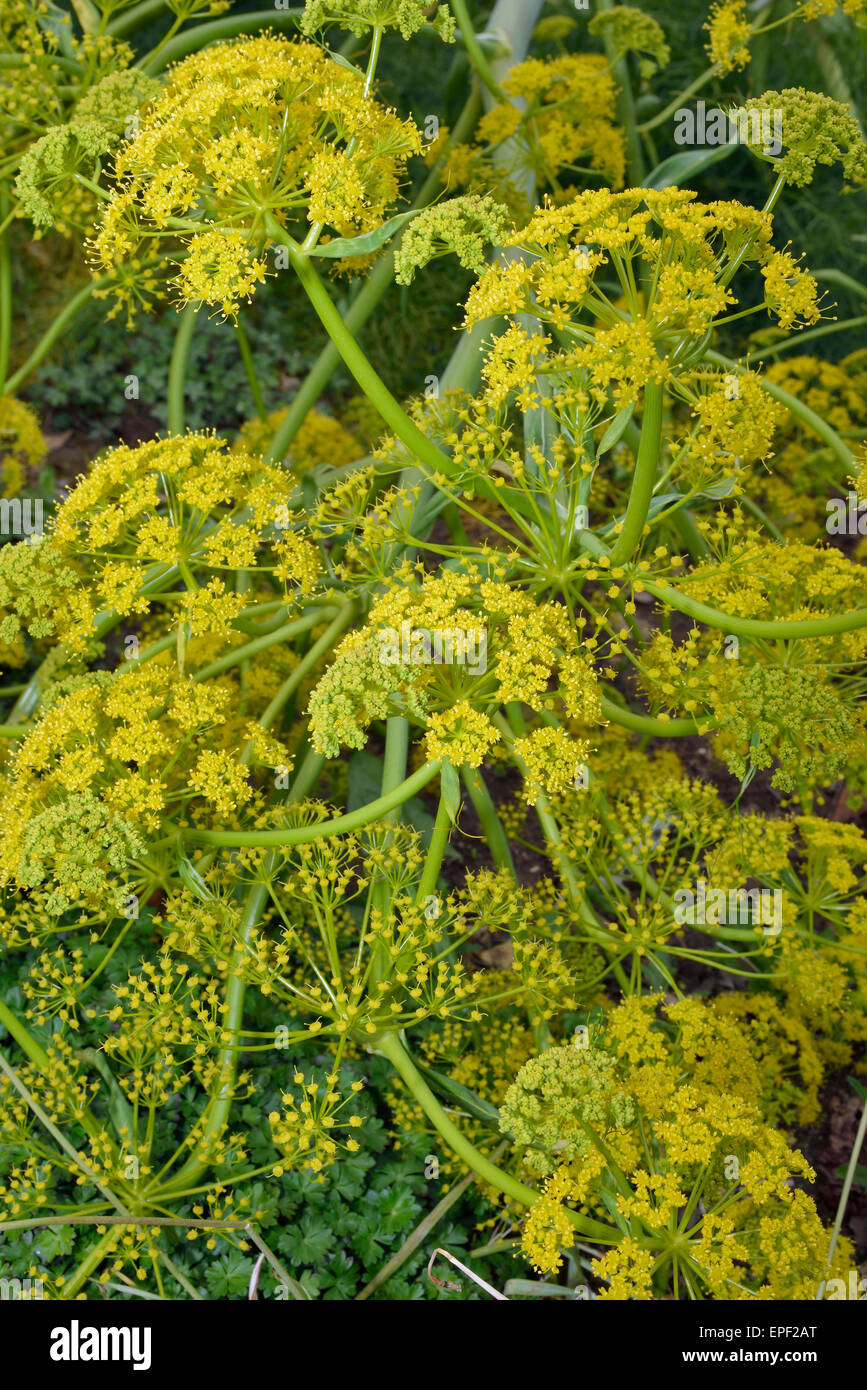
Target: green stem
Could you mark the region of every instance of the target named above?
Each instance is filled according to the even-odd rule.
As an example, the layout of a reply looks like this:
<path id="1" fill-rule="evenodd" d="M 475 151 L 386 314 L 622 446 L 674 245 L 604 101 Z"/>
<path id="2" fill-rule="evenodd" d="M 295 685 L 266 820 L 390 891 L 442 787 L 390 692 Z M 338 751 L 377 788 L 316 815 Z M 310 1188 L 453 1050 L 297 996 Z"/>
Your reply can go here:
<path id="1" fill-rule="evenodd" d="M 507 100 L 505 93 L 494 75 L 486 54 L 480 44 L 467 8 L 465 0 L 450 0 L 451 8 L 472 66 L 487 89 L 497 102 L 501 103 Z"/>
<path id="2" fill-rule="evenodd" d="M 328 334 L 356 381 L 386 422 L 411 453 L 437 473 L 454 474 L 455 468 L 450 458 L 428 439 L 403 409 L 374 369 L 347 328 L 311 261 L 290 243 L 288 250 L 290 259 L 301 283 Z M 269 213 L 266 218 L 269 234 L 282 242 L 285 234 Z"/>
<path id="3" fill-rule="evenodd" d="M 199 25 L 191 30 L 178 34 L 162 47 L 160 52 L 144 64 L 142 70 L 155 77 L 170 64 L 212 43 L 239 36 L 263 28 L 278 28 L 297 27 L 303 14 L 303 9 L 272 9 L 216 19 Z"/>
<path id="4" fill-rule="evenodd" d="M 640 443 L 626 512 L 620 533 L 611 550 L 611 565 L 619 565 L 630 559 L 640 544 L 654 489 L 660 448 L 662 421 L 663 387 L 660 382 L 651 381 L 644 387 L 644 413 L 642 421 Z"/>
<path id="5" fill-rule="evenodd" d="M 439 770 L 440 765 L 439 760 L 421 767 L 391 792 L 352 812 L 316 824 L 288 829 L 265 831 L 206 831 L 185 828 L 182 832 L 183 838 L 192 842 L 230 847 L 251 846 L 276 846 L 309 843 L 318 839 L 351 832 L 381 818 L 414 795 L 430 782 Z"/>
<path id="6" fill-rule="evenodd" d="M 184 434 L 184 403 L 185 379 L 189 360 L 196 317 L 200 306 L 189 302 L 182 313 L 180 323 L 176 333 L 169 371 L 167 403 L 167 427 L 170 434 L 179 435 Z"/>
<path id="7" fill-rule="evenodd" d="M 0 236 L 0 395 L 3 392 L 9 366 L 11 346 L 11 292 L 12 288 L 9 235 L 8 228 L 4 228 Z M 9 210 L 9 198 L 5 188 L 0 190 L 0 220 L 5 221 Z"/>
<path id="8" fill-rule="evenodd" d="M 232 1034 L 233 1040 L 221 1049 L 217 1058 L 220 1080 L 220 1091 L 207 1107 L 204 1127 L 195 1146 L 201 1150 L 208 1140 L 218 1136 L 228 1121 L 240 1053 L 233 1041 L 241 1031 L 246 986 L 240 969 L 251 933 L 259 923 L 268 900 L 268 885 L 264 882 L 254 882 L 249 889 L 240 925 L 240 935 L 229 976 L 226 992 L 223 1028 Z M 194 1152 L 174 1177 L 160 1187 L 161 1194 L 169 1194 L 174 1189 L 192 1185 L 208 1170 L 209 1164 L 200 1160 Z"/>
<path id="9" fill-rule="evenodd" d="M 675 737 L 694 736 L 700 732 L 695 721 L 689 718 L 673 719 L 666 721 L 649 716 L 635 713 L 618 704 L 603 694 L 601 702 L 603 716 L 610 721 L 628 729 L 648 736 Z"/>
<path id="10" fill-rule="evenodd" d="M 115 37 L 123 37 L 148 23 L 152 20 L 163 15 L 165 11 L 165 0 L 141 0 L 138 4 L 118 15 L 106 25 L 106 32 Z"/>
<path id="11" fill-rule="evenodd" d="M 447 1144 L 464 1163 L 481 1178 L 522 1206 L 531 1207 L 541 1195 L 495 1165 L 462 1135 L 416 1068 L 405 1046 L 395 1033 L 382 1035 L 378 1042 L 378 1049 L 391 1063 L 411 1093 Z M 577 1213 L 569 1212 L 569 1217 L 573 1225 L 588 1238 L 611 1244 L 616 1244 L 621 1235 L 609 1227 Z"/>
<path id="12" fill-rule="evenodd" d="M 73 297 L 53 321 L 27 359 L 6 382 L 4 389 L 6 393 L 13 394 L 40 364 L 65 329 L 78 312 L 91 298 L 95 292 L 111 284 L 110 278 L 106 276 L 90 282 Z"/>
<path id="13" fill-rule="evenodd" d="M 309 412 L 320 398 L 341 359 L 341 354 L 330 339 L 317 358 L 291 403 L 264 456 L 264 462 L 271 463 L 283 458 Z M 394 249 L 392 245 L 376 263 L 361 289 L 346 311 L 344 322 L 349 333 L 356 338 L 393 281 Z M 464 107 L 452 133 L 453 139 L 459 143 L 465 141 L 475 127 L 481 107 L 478 91 L 474 88 Z M 430 203 L 440 185 L 442 166 L 441 162 L 430 174 L 412 205 L 414 209 L 425 207 Z"/>
<path id="14" fill-rule="evenodd" d="M 232 650 L 195 673 L 194 679 L 199 682 L 209 679 L 277 644 L 285 642 L 308 631 L 322 621 L 327 614 L 317 611 L 292 622 L 281 626 L 273 632 L 252 640 L 242 646 Z M 351 611 L 348 605 L 341 613 L 341 627 L 345 625 Z"/>
<path id="15" fill-rule="evenodd" d="M 480 771 L 464 766 L 462 770 L 462 779 L 480 823 L 488 847 L 495 864 L 500 868 L 507 869 L 513 878 L 517 877 L 514 863 L 508 839 L 496 810 L 494 803 Z"/>
<path id="16" fill-rule="evenodd" d="M 439 802 L 435 821 L 422 875 L 419 884 L 416 897 L 417 904 L 423 904 L 425 899 L 436 894 L 438 880 L 444 854 L 448 845 L 451 826 L 451 818 L 445 804 L 444 799 L 441 795 Z"/>
<path id="17" fill-rule="evenodd" d="M 717 610 L 684 595 L 675 589 L 648 579 L 644 581 L 647 591 L 664 603 L 710 626 L 731 634 L 771 639 L 798 639 L 827 636 L 855 630 L 867 626 L 867 608 L 855 609 L 848 613 L 831 615 L 821 618 L 801 620 L 767 620 L 743 618 Z"/>

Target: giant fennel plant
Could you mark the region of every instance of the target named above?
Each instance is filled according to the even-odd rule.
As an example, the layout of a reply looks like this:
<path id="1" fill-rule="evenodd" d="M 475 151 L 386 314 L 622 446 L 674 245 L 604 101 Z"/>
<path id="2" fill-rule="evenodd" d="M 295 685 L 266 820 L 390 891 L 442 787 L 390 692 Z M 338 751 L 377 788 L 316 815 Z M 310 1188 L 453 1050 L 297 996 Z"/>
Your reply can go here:
<path id="1" fill-rule="evenodd" d="M 851 110 L 837 99 L 795 88 L 760 95 L 746 111 L 783 110 L 783 148 L 752 152 L 771 169 L 765 205 L 707 199 L 647 170 L 657 130 L 685 95 L 638 123 L 633 84 L 661 85 L 671 52 L 659 25 L 632 6 L 602 7 L 585 37 L 574 18 L 500 0 L 481 39 L 464 0 L 434 9 L 415 0 L 315 1 L 262 22 L 220 16 L 226 5 L 178 0 L 157 48 L 135 57 L 136 15 L 123 4 L 76 4 L 77 28 L 47 0 L 15 0 L 2 24 L 3 313 L 0 317 L 0 436 L 7 497 L 43 452 L 38 420 L 15 394 L 91 296 L 129 321 L 166 303 L 180 311 L 164 437 L 105 450 L 57 503 L 43 535 L 0 549 L 0 649 L 5 677 L 0 934 L 13 985 L 0 1009 L 7 1040 L 0 1055 L 1 1232 L 74 1231 L 61 1275 L 33 1254 L 48 1296 L 73 1299 L 114 1278 L 196 1296 L 172 1238 L 264 1253 L 287 1297 L 312 1296 L 262 1238 L 266 1196 L 300 1174 L 319 1184 L 358 1154 L 371 1119 L 364 1070 L 379 1077 L 395 1144 L 442 1146 L 445 1180 L 477 1179 L 498 1244 L 518 1227 L 526 1260 L 544 1277 L 583 1267 L 600 1297 L 804 1298 L 853 1258 L 849 1243 L 819 1218 L 791 1128 L 815 1121 L 826 1074 L 856 1061 L 865 1037 L 865 836 L 829 813 L 828 788 L 845 775 L 854 801 L 866 779 L 862 694 L 867 622 L 861 553 L 824 545 L 823 488 L 866 494 L 863 409 L 849 371 L 801 355 L 771 366 L 719 352 L 720 328 L 745 317 L 806 338 L 831 308 L 795 249 L 775 239 L 774 207 L 825 164 L 863 182 L 867 153 Z M 450 254 L 473 276 L 443 388 L 399 403 L 360 346 L 360 331 L 390 282 L 419 284 Z M 288 274 L 319 316 L 328 344 L 287 410 L 267 415 L 243 323 L 245 306 Z M 10 375 L 9 245 L 25 220 L 39 236 L 64 236 L 91 277 Z M 184 430 L 185 371 L 199 313 L 233 324 L 260 413 L 234 441 Z M 454 42 L 469 94 L 456 125 L 431 138 L 384 99 L 376 79 L 384 43 Z M 771 29 L 734 0 L 708 16 L 710 67 L 688 92 L 750 62 L 751 43 Z M 749 880 L 785 903 L 774 918 L 679 917 L 677 891 L 700 880 L 709 891 Z M 734 798 L 688 772 L 676 748 L 702 736 L 741 786 Z M 342 422 L 316 404 L 340 357 L 362 393 Z M 474 816 L 491 866 L 444 868 Z M 757 776 L 779 791 L 774 816 L 739 805 Z M 375 793 L 350 794 L 353 776 L 372 747 L 380 752 Z M 531 892 L 515 866 L 519 846 L 548 860 Z M 341 312 L 321 269 L 363 283 Z M 696 995 L 694 971 L 738 988 Z M 787 24 L 836 8 L 809 2 L 789 9 Z M 409 192 L 422 152 L 431 172 Z"/>

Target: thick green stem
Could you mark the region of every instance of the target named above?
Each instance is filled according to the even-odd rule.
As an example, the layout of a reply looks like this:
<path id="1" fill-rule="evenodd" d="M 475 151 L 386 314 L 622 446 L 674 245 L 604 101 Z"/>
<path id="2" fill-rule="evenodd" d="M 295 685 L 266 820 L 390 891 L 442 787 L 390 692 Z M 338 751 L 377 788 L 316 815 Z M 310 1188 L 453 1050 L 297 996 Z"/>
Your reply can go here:
<path id="1" fill-rule="evenodd" d="M 341 358 L 340 352 L 330 339 L 323 348 L 291 403 L 264 456 L 266 463 L 277 461 L 283 457 L 307 415 L 322 395 Z M 357 338 L 362 328 L 392 283 L 394 268 L 394 248 L 390 247 L 380 258 L 346 312 L 344 323 L 350 334 Z M 453 139 L 459 143 L 467 139 L 474 128 L 481 110 L 479 93 L 475 87 L 464 107 L 452 133 Z M 412 205 L 413 209 L 425 207 L 430 203 L 441 183 L 442 166 L 438 165 L 430 174 Z"/>
<path id="2" fill-rule="evenodd" d="M 0 235 L 0 395 L 3 392 L 9 366 L 11 346 L 11 324 L 12 320 L 11 305 L 11 273 L 9 228 L 5 228 Z M 0 221 L 5 221 L 9 207 L 9 196 L 3 189 L 0 193 Z"/>
<path id="3" fill-rule="evenodd" d="M 462 770 L 463 781 L 478 818 L 493 861 L 498 867 L 507 869 L 514 879 L 516 871 L 508 839 L 498 815 L 493 801 L 480 771 L 464 766 Z"/>
<path id="4" fill-rule="evenodd" d="M 699 731 L 696 721 L 688 718 L 665 720 L 635 713 L 619 705 L 604 694 L 601 698 L 602 715 L 610 721 L 633 731 L 650 736 L 674 737 L 695 736 Z"/>
<path id="5" fill-rule="evenodd" d="M 377 1045 L 379 1051 L 387 1057 L 440 1135 L 459 1158 L 481 1178 L 522 1206 L 532 1206 L 540 1197 L 540 1193 L 522 1183 L 495 1165 L 461 1134 L 417 1069 L 408 1052 L 398 1036 L 392 1033 L 380 1038 Z M 588 1238 L 608 1244 L 616 1244 L 620 1238 L 620 1233 L 607 1226 L 576 1213 L 568 1212 L 569 1218 L 576 1229 Z"/>
<path id="6" fill-rule="evenodd" d="M 185 381 L 196 317 L 200 306 L 190 302 L 183 311 L 176 335 L 170 364 L 167 401 L 167 425 L 170 433 L 176 435 L 184 434 L 184 405 Z"/>
<path id="7" fill-rule="evenodd" d="M 170 64 L 212 43 L 235 37 L 264 28 L 297 28 L 303 13 L 303 9 L 272 9 L 219 18 L 176 35 L 144 64 L 142 70 L 155 77 Z"/>
<path id="8" fill-rule="evenodd" d="M 626 512 L 620 533 L 611 550 L 611 565 L 618 565 L 630 560 L 640 544 L 647 518 L 656 478 L 661 439 L 663 388 L 661 383 L 651 380 L 644 389 L 644 411 L 639 449 Z"/>
<path id="9" fill-rule="evenodd" d="M 452 822 L 443 797 L 441 796 L 422 875 L 418 887 L 416 899 L 417 904 L 423 904 L 426 898 L 435 895 L 442 862 L 449 840 L 449 836 Z"/>
<path id="10" fill-rule="evenodd" d="M 487 89 L 497 102 L 507 101 L 506 95 L 496 78 L 486 55 L 480 44 L 467 8 L 466 0 L 450 0 L 451 7 L 472 66 Z"/>
<path id="11" fill-rule="evenodd" d="M 204 831 L 196 829 L 185 829 L 182 833 L 184 839 L 196 843 L 231 847 L 254 846 L 276 846 L 306 843 L 353 831 L 382 818 L 389 812 L 413 796 L 429 783 L 438 772 L 440 765 L 439 760 L 421 767 L 391 792 L 352 812 L 313 825 L 270 831 Z"/>
<path id="12" fill-rule="evenodd" d="M 827 636 L 855 630 L 867 625 L 867 608 L 856 609 L 848 613 L 830 615 L 820 618 L 800 620 L 771 620 L 743 618 L 717 610 L 684 595 L 674 588 L 648 579 L 643 582 L 648 592 L 661 601 L 697 620 L 722 631 L 740 636 L 764 638 L 771 640 L 798 639 Z"/>
<path id="13" fill-rule="evenodd" d="M 455 469 L 449 457 L 427 438 L 403 409 L 374 369 L 347 328 L 310 259 L 290 244 L 289 256 L 298 277 L 323 325 L 351 373 L 384 420 L 413 455 L 437 473 L 454 475 Z M 275 221 L 269 217 L 269 235 L 282 242 L 285 234 Z"/>
<path id="14" fill-rule="evenodd" d="M 273 632 L 252 640 L 240 647 L 233 649 L 195 673 L 194 679 L 199 682 L 209 679 L 277 644 L 285 642 L 310 630 L 330 614 L 317 611 L 292 622 L 281 626 Z M 349 612 L 342 611 L 340 616 L 342 620 L 337 632 L 341 630 L 348 620 Z"/>

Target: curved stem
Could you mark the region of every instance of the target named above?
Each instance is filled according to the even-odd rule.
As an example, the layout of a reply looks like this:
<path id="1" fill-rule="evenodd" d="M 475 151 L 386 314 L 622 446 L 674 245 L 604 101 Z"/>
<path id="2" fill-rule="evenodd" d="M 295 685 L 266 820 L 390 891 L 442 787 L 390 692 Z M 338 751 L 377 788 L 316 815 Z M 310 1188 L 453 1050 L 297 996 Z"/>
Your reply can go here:
<path id="1" fill-rule="evenodd" d="M 321 396 L 341 359 L 341 353 L 330 339 L 317 358 L 292 401 L 264 456 L 265 463 L 275 462 L 283 457 L 309 412 Z M 363 286 L 346 311 L 344 323 L 349 333 L 356 338 L 374 310 L 392 284 L 394 268 L 394 250 L 400 239 L 400 235 L 373 267 Z M 475 127 L 482 107 L 478 91 L 475 86 L 452 132 L 456 144 L 464 142 Z M 414 210 L 426 207 L 431 201 L 440 185 L 443 165 L 441 161 L 431 172 L 411 206 Z"/>
<path id="2" fill-rule="evenodd" d="M 6 381 L 4 389 L 7 393 L 14 393 L 43 360 L 64 330 L 82 307 L 90 300 L 94 293 L 110 284 L 110 277 L 104 276 L 91 282 L 80 290 L 57 316 L 24 363 Z"/>
<path id="3" fill-rule="evenodd" d="M 438 760 L 419 769 L 389 793 L 352 812 L 324 821 L 305 826 L 267 831 L 206 831 L 185 828 L 181 833 L 184 839 L 196 843 L 232 847 L 239 846 L 276 846 L 306 843 L 356 830 L 381 818 L 414 795 L 430 782 L 439 770 L 440 764 Z"/>
<path id="4" fill-rule="evenodd" d="M 542 1195 L 495 1165 L 461 1134 L 417 1069 L 404 1044 L 396 1034 L 390 1033 L 378 1040 L 377 1048 L 391 1063 L 413 1096 L 442 1137 L 459 1158 L 481 1178 L 522 1206 L 532 1206 Z M 608 1244 L 617 1244 L 621 1233 L 592 1219 L 570 1211 L 568 1215 L 574 1227 L 587 1237 Z"/>
<path id="5" fill-rule="evenodd" d="M 311 261 L 290 244 L 289 256 L 298 277 L 322 323 L 351 373 L 384 420 L 412 453 L 437 473 L 451 475 L 456 471 L 451 459 L 427 438 L 403 409 L 374 369 L 347 328 Z M 279 225 L 268 215 L 269 234 L 281 240 L 285 235 Z"/>
<path id="6" fill-rule="evenodd" d="M 229 17 L 218 18 L 175 36 L 162 47 L 160 52 L 143 64 L 142 70 L 155 77 L 169 65 L 213 42 L 235 37 L 263 28 L 297 27 L 304 13 L 303 9 L 279 9 L 273 8 Z"/>
<path id="7" fill-rule="evenodd" d="M 451 825 L 451 818 L 446 808 L 444 799 L 441 795 L 434 825 L 422 875 L 420 879 L 416 897 L 417 904 L 423 904 L 426 898 L 435 895 L 442 861 L 448 844 Z"/>
<path id="8" fill-rule="evenodd" d="M 5 226 L 0 234 L 0 394 L 2 394 L 8 371 L 11 347 L 11 292 L 12 288 L 9 237 L 9 228 Z M 9 200 L 7 192 L 3 188 L 0 192 L 0 221 L 5 221 L 8 214 Z"/>
<path id="9" fill-rule="evenodd" d="M 602 714 L 611 722 L 633 731 L 650 736 L 675 737 L 694 736 L 700 732 L 695 721 L 689 718 L 673 719 L 667 721 L 647 715 L 635 713 L 611 700 L 608 696 L 602 695 L 601 700 Z"/>
<path id="10" fill-rule="evenodd" d="M 867 626 L 867 608 L 855 609 L 848 613 L 829 615 L 821 618 L 798 620 L 749 619 L 726 613 L 692 599 L 673 588 L 648 579 L 643 581 L 648 592 L 661 601 L 707 625 L 731 634 L 772 639 L 796 639 L 827 636 L 855 630 Z"/>
<path id="11" fill-rule="evenodd" d="M 462 770 L 462 779 L 480 823 L 488 847 L 495 864 L 500 868 L 507 869 L 513 878 L 517 878 L 516 871 L 508 839 L 496 810 L 494 803 L 480 770 L 464 766 Z"/>

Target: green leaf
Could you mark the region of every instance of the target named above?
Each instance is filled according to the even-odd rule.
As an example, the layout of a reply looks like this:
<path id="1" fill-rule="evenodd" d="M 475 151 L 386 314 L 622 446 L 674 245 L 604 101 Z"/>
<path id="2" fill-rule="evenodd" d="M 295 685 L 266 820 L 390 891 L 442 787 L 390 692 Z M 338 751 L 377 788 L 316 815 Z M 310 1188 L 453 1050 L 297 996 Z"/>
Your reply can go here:
<path id="1" fill-rule="evenodd" d="M 453 823 L 456 821 L 461 805 L 461 788 L 459 775 L 457 770 L 448 758 L 443 758 L 441 768 L 441 793 L 446 811 Z"/>
<path id="2" fill-rule="evenodd" d="M 85 1048 L 78 1054 L 90 1063 L 99 1073 L 105 1082 L 109 1092 L 108 1110 L 112 1123 L 119 1138 L 124 1138 L 128 1144 L 132 1145 L 135 1134 L 134 1118 L 132 1108 L 113 1073 L 104 1054 L 92 1048 Z"/>
<path id="3" fill-rule="evenodd" d="M 314 257 L 333 258 L 351 257 L 368 255 L 379 249 L 410 219 L 417 215 L 417 210 L 413 209 L 396 215 L 371 232 L 351 238 L 336 238 L 324 244 L 320 244 L 307 254 Z"/>
<path id="4" fill-rule="evenodd" d="M 634 412 L 635 402 L 633 401 L 618 412 L 605 431 L 596 451 L 597 459 L 610 450 L 620 439 L 625 431 Z"/>
<path id="5" fill-rule="evenodd" d="M 699 148 L 681 152 L 664 159 L 643 181 L 643 186 L 657 190 L 680 185 L 719 161 L 728 157 L 737 146 L 736 142 L 712 148 Z"/>
<path id="6" fill-rule="evenodd" d="M 187 857 L 183 855 L 178 847 L 176 858 L 176 864 L 178 875 L 185 887 L 197 898 L 203 902 L 211 902 L 214 896 L 201 876 Z"/>
<path id="7" fill-rule="evenodd" d="M 101 20 L 99 11 L 91 0 L 72 0 L 72 5 L 84 33 L 93 36 L 99 32 Z"/>
<path id="8" fill-rule="evenodd" d="M 417 1068 L 426 1078 L 435 1092 L 444 1097 L 458 1103 L 464 1111 L 499 1131 L 499 1111 L 495 1106 L 477 1095 L 468 1088 L 445 1074 L 420 1062 L 417 1056 L 414 1060 Z"/>
<path id="9" fill-rule="evenodd" d="M 575 1291 L 567 1287 L 540 1281 L 516 1278 L 507 1281 L 504 1291 L 507 1298 L 520 1297 L 558 1298 L 576 1299 Z"/>

